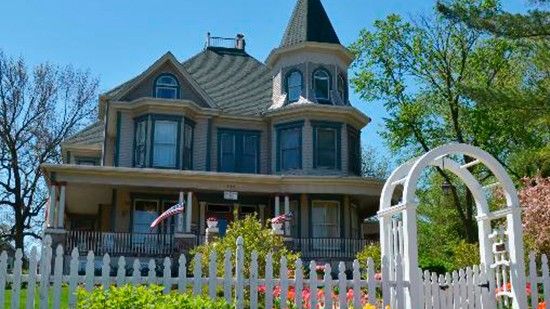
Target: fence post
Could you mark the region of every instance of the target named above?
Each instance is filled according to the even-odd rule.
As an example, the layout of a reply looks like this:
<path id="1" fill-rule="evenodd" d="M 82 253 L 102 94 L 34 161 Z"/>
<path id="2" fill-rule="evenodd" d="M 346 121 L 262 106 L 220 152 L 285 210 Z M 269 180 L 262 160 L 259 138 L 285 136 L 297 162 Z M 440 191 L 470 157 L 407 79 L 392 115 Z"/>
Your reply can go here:
<path id="1" fill-rule="evenodd" d="M 242 236 L 238 236 L 236 243 L 237 248 L 235 254 L 235 267 L 236 285 L 235 289 L 236 307 L 238 309 L 242 309 L 244 306 L 244 250 L 243 246 L 244 240 Z"/>
<path id="2" fill-rule="evenodd" d="M 105 290 L 109 289 L 110 285 L 110 257 L 108 253 L 107 253 L 103 256 L 102 265 L 102 285 Z"/>
<path id="3" fill-rule="evenodd" d="M 317 282 L 316 263 L 314 260 L 311 260 L 309 266 L 310 271 L 309 276 L 310 296 L 310 308 L 316 308 L 317 306 L 317 292 L 318 286 Z"/>
<path id="4" fill-rule="evenodd" d="M 93 251 L 89 251 L 87 256 L 85 280 L 85 287 L 88 292 L 91 292 L 94 286 L 95 266 L 95 257 Z"/>
<path id="5" fill-rule="evenodd" d="M 224 254 L 224 295 L 225 299 L 229 304 L 232 300 L 232 281 L 233 279 L 231 261 L 231 252 L 228 248 Z"/>
<path id="6" fill-rule="evenodd" d="M 354 308 L 360 308 L 361 306 L 360 299 L 361 295 L 361 289 L 360 282 L 361 278 L 359 261 L 357 259 L 353 261 L 353 302 Z"/>
<path id="7" fill-rule="evenodd" d="M 170 293 L 171 289 L 171 281 L 172 277 L 171 272 L 171 258 L 167 257 L 165 257 L 163 264 L 163 282 L 164 288 L 163 293 L 166 294 Z"/>
<path id="8" fill-rule="evenodd" d="M 52 250 L 51 246 L 52 240 L 50 235 L 47 235 L 44 240 L 43 245 L 42 252 L 40 273 L 41 277 L 40 288 L 40 309 L 48 309 L 48 295 L 50 284 L 50 280 L 52 261 Z"/>
<path id="9" fill-rule="evenodd" d="M 35 293 L 34 293 L 36 285 L 37 273 L 37 252 L 36 247 L 33 247 L 31 251 L 30 257 L 29 272 L 29 278 L 28 282 L 27 291 L 33 291 L 33 293 L 27 293 L 27 298 L 26 309 L 33 309 L 35 300 Z M 3 295 L 5 287 L 2 287 L 1 293 Z M 6 271 L 2 269 L 2 275 Z M 4 304 L 3 299 L 0 304 Z"/>
<path id="10" fill-rule="evenodd" d="M 258 308 L 258 263 L 257 258 L 258 260 L 258 255 L 256 251 L 253 251 L 251 256 L 250 273 L 250 308 L 254 309 Z"/>
<path id="11" fill-rule="evenodd" d="M 373 260 L 370 256 L 367 260 L 367 272 L 368 282 L 367 280 L 368 288 L 368 303 L 371 304 L 375 304 L 376 300 L 376 292 L 375 271 L 375 265 Z"/>
<path id="12" fill-rule="evenodd" d="M 333 289 L 332 284 L 332 271 L 331 267 L 329 263 L 328 262 L 325 266 L 324 281 L 324 298 L 325 308 L 332 308 L 332 293 Z"/>
<path id="13" fill-rule="evenodd" d="M 76 306 L 76 295 L 75 295 L 77 284 L 78 277 L 79 257 L 78 249 L 75 247 L 72 251 L 71 256 L 69 276 L 69 308 L 75 308 Z"/>
<path id="14" fill-rule="evenodd" d="M 4 304 L 5 302 L 5 292 L 7 272 L 7 255 L 6 251 L 2 251 L 1 255 L 0 256 L 0 304 Z"/>
<path id="15" fill-rule="evenodd" d="M 266 257 L 265 276 L 265 285 L 266 289 L 265 300 L 265 308 L 273 308 L 273 269 L 272 256 L 272 252 L 269 252 Z"/>
<path id="16" fill-rule="evenodd" d="M 201 253 L 197 253 L 194 258 L 193 275 L 193 295 L 198 295 L 201 293 L 202 279 L 202 257 Z"/>
<path id="17" fill-rule="evenodd" d="M 209 296 L 212 298 L 216 297 L 217 281 L 217 254 L 215 250 L 212 250 L 209 257 L 209 278 L 208 282 L 209 288 Z"/>
<path id="18" fill-rule="evenodd" d="M 541 258 L 542 266 L 542 274 L 543 290 L 544 300 L 546 303 L 546 309 L 550 309 L 550 279 L 549 270 L 548 259 L 546 254 L 543 254 Z"/>
<path id="19" fill-rule="evenodd" d="M 119 287 L 125 284 L 126 274 L 126 262 L 124 256 L 120 256 L 118 260 L 118 265 L 116 281 L 117 286 Z"/>
<path id="20" fill-rule="evenodd" d="M 186 261 L 186 257 L 185 254 L 181 254 L 178 261 L 178 291 L 181 293 L 185 292 L 186 287 L 187 283 Z"/>
<path id="21" fill-rule="evenodd" d="M 19 305 L 21 285 L 22 267 L 22 252 L 20 247 L 16 251 L 13 271 L 12 292 L 12 296 L 11 309 L 18 309 Z"/>
<path id="22" fill-rule="evenodd" d="M 289 284 L 288 281 L 288 276 L 287 261 L 286 257 L 282 256 L 280 260 L 280 270 L 279 270 L 280 288 L 281 292 L 280 297 L 280 305 L 281 309 L 287 308 L 287 297 Z"/>
<path id="23" fill-rule="evenodd" d="M 347 280 L 345 272 L 346 268 L 345 263 L 343 262 L 339 262 L 339 266 L 338 267 L 339 271 L 338 275 L 339 291 L 339 298 L 340 308 L 342 309 L 346 309 L 348 308 L 347 299 Z M 370 294 L 371 293 L 369 289 L 369 296 Z"/>
<path id="24" fill-rule="evenodd" d="M 60 308 L 61 287 L 63 278 L 62 279 L 63 273 L 63 255 L 64 251 L 60 243 L 56 249 L 56 253 L 54 265 L 54 274 L 53 297 L 53 308 Z M 29 291 L 35 291 L 34 290 L 27 290 Z"/>

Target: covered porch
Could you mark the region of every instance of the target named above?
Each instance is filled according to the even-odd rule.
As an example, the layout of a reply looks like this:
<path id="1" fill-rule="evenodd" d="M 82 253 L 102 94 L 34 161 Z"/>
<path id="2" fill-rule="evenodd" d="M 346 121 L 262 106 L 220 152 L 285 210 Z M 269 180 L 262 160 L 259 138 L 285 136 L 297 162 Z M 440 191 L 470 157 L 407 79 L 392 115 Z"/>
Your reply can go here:
<path id="1" fill-rule="evenodd" d="M 137 169 L 67 165 L 54 165 L 43 167 L 54 179 L 50 178 L 51 200 L 48 210 L 48 231 L 61 234 L 67 253 L 74 248 L 85 254 L 90 250 L 100 254 L 108 253 L 112 256 L 140 256 L 159 257 L 184 252 L 204 241 L 207 217 L 218 217 L 221 236 L 232 220 L 254 214 L 263 222 L 279 214 L 293 212 L 294 220 L 285 226 L 285 238 L 292 238 L 292 248 L 314 258 L 325 256 L 350 257 L 363 247 L 369 238 L 375 238 L 362 223 L 362 219 L 375 214 L 378 206 L 378 196 L 382 186 L 379 182 L 353 177 L 282 176 Z M 168 220 L 155 229 L 148 228 L 152 221 L 166 209 L 182 201 L 186 204 L 185 212 Z"/>

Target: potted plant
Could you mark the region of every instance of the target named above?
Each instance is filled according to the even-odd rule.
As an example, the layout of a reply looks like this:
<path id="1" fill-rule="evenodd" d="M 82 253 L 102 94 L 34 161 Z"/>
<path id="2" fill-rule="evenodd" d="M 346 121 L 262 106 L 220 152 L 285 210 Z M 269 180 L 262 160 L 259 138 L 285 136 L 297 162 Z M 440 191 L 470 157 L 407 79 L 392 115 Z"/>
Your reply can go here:
<path id="1" fill-rule="evenodd" d="M 218 219 L 215 217 L 209 217 L 207 220 L 207 227 L 210 228 L 216 228 L 218 224 Z"/>
<path id="2" fill-rule="evenodd" d="M 274 234 L 278 235 L 282 235 L 283 233 L 283 232 L 282 228 L 285 221 L 285 219 L 283 216 L 279 216 L 277 217 L 272 219 L 271 222 L 271 226 Z"/>

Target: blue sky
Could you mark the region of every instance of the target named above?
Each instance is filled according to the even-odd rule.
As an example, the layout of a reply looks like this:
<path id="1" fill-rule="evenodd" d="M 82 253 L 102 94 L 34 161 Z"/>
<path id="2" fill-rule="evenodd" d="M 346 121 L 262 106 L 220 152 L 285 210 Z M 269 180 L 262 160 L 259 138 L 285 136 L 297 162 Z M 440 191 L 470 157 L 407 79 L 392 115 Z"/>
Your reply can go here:
<path id="1" fill-rule="evenodd" d="M 174 53 L 180 60 L 184 60 L 201 51 L 208 31 L 217 36 L 233 36 L 238 33 L 245 33 L 247 41 L 247 52 L 263 62 L 269 53 L 280 41 L 296 0 L 277 0 L 273 1 L 259 0 L 205 0 L 201 1 L 177 0 L 144 1 L 140 0 L 100 0 L 86 1 L 64 0 L 15 0 L 0 3 L 0 49 L 12 56 L 22 56 L 32 65 L 47 61 L 89 70 L 100 79 L 100 90 L 105 91 L 140 73 L 167 51 Z M 376 19 L 381 19 L 393 12 L 407 16 L 433 11 L 434 0 L 322 0 L 342 42 L 347 45 L 353 42 L 361 29 L 370 27 Z M 382 154 L 388 154 L 378 133 L 383 127 L 384 110 L 381 104 L 362 102 L 357 95 L 351 95 L 352 103 L 373 119 L 373 123 L 363 131 L 363 144 L 375 146 Z M 515 11 L 525 10 L 526 0 L 508 0 L 503 3 L 504 9 Z"/>

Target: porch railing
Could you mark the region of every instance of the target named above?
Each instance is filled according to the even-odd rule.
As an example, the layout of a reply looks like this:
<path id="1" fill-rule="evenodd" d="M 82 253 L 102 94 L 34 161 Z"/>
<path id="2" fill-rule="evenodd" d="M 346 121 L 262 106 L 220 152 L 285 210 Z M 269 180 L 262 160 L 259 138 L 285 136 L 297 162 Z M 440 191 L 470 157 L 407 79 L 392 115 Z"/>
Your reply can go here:
<path id="1" fill-rule="evenodd" d="M 363 239 L 324 238 L 294 238 L 292 242 L 292 250 L 301 252 L 301 256 L 306 259 L 336 259 L 347 260 L 354 259 L 357 253 L 363 249 L 366 245 L 370 243 L 369 240 Z"/>
<path id="2" fill-rule="evenodd" d="M 107 253 L 111 256 L 135 256 L 139 257 L 150 256 L 162 256 L 171 255 L 174 249 L 173 234 L 159 233 L 117 233 L 105 232 L 83 231 L 67 231 L 65 245 L 68 255 L 76 247 L 82 256 L 93 250 L 98 255 L 103 255 Z"/>

